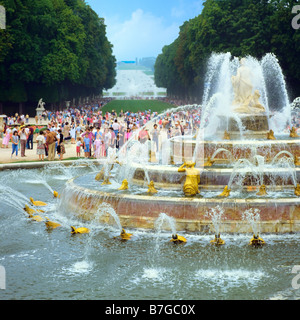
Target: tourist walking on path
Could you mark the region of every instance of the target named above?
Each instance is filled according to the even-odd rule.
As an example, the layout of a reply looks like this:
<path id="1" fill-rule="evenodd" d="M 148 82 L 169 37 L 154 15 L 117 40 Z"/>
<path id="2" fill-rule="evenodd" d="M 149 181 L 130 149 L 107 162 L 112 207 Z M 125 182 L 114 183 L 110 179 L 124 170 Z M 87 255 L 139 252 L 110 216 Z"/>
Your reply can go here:
<path id="1" fill-rule="evenodd" d="M 66 153 L 64 143 L 64 134 L 63 136 L 62 131 L 60 128 L 58 131 L 59 136 L 57 150 L 58 155 L 59 159 L 59 160 L 63 160 L 63 155 Z"/>
<path id="2" fill-rule="evenodd" d="M 94 143 L 95 147 L 95 158 L 98 159 L 101 157 L 101 152 L 102 144 L 101 137 L 100 135 L 96 135 L 96 139 Z"/>
<path id="3" fill-rule="evenodd" d="M 18 132 L 19 131 L 15 130 L 11 139 L 12 141 L 12 151 L 11 158 L 12 158 L 14 153 L 16 152 L 16 159 L 18 159 L 18 151 L 19 139 Z"/>
<path id="4" fill-rule="evenodd" d="M 25 152 L 27 141 L 27 135 L 24 127 L 21 127 L 21 130 L 19 134 L 20 138 L 21 152 L 21 157 L 26 157 Z"/>
<path id="5" fill-rule="evenodd" d="M 47 128 L 47 136 L 46 143 L 48 147 L 48 160 L 50 161 L 54 161 L 55 157 L 55 147 L 57 139 L 56 136 L 55 132 L 50 132 L 49 128 L 48 130 Z"/>
<path id="6" fill-rule="evenodd" d="M 9 127 L 7 127 L 4 133 L 4 135 L 2 143 L 2 148 L 8 148 L 9 142 L 11 138 L 11 131 Z"/>
<path id="7" fill-rule="evenodd" d="M 44 132 L 42 131 L 40 131 L 39 135 L 36 140 L 37 144 L 37 155 L 39 156 L 39 160 L 42 161 L 44 161 L 45 153 L 45 141 Z"/>
<path id="8" fill-rule="evenodd" d="M 27 149 L 31 149 L 32 151 L 33 147 L 33 140 L 34 130 L 32 126 L 29 127 L 29 131 L 26 147 Z"/>
<path id="9" fill-rule="evenodd" d="M 77 157 L 80 157 L 81 155 L 81 148 L 83 144 L 81 140 L 81 138 L 79 135 L 77 138 L 76 147 L 76 151 Z"/>
<path id="10" fill-rule="evenodd" d="M 156 125 L 155 123 L 154 128 L 151 133 L 152 135 L 152 140 L 155 144 L 156 148 L 155 151 L 158 152 L 159 150 L 159 132 L 157 124 Z"/>
<path id="11" fill-rule="evenodd" d="M 84 147 L 85 157 L 88 158 L 90 157 L 90 143 L 89 134 L 87 133 L 85 134 L 84 143 Z"/>

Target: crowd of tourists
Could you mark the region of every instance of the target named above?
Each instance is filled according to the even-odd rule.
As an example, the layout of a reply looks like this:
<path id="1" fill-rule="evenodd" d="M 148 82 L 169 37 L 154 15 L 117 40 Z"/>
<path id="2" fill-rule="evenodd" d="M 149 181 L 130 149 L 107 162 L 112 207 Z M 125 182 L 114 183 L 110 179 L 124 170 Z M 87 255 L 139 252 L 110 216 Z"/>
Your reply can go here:
<path id="1" fill-rule="evenodd" d="M 35 119 L 36 124 L 28 123 L 29 116 L 25 115 L 20 115 L 16 114 L 12 117 L 7 117 L 4 126 L 2 144 L 2 148 L 8 148 L 10 142 L 12 146 L 12 152 L 11 157 L 18 157 L 19 149 L 21 152 L 21 157 L 26 157 L 26 149 L 33 149 L 33 142 L 36 142 L 37 153 L 39 160 L 44 161 L 47 156 L 49 161 L 54 160 L 57 154 L 59 160 L 63 160 L 66 152 L 65 144 L 72 144 L 76 150 L 76 157 L 96 158 L 99 159 L 108 156 L 108 148 L 114 148 L 118 151 L 131 138 L 138 140 L 142 143 L 148 140 L 153 140 L 158 151 L 160 147 L 159 141 L 161 132 L 164 131 L 168 138 L 180 135 L 190 134 L 196 130 L 200 123 L 200 112 L 198 109 L 185 111 L 173 112 L 160 115 L 156 112 L 151 111 L 150 109 L 138 112 L 122 111 L 118 114 L 114 111 L 108 112 L 103 112 L 101 108 L 105 105 L 106 100 L 100 102 L 89 105 L 85 105 L 78 107 L 70 107 L 62 111 L 53 111 L 45 110 L 41 116 L 41 119 Z M 45 123 L 45 127 L 40 127 Z"/>
<path id="2" fill-rule="evenodd" d="M 59 160 L 63 160 L 66 152 L 65 144 L 69 144 L 74 145 L 77 157 L 96 158 L 98 159 L 107 157 L 109 148 L 114 148 L 118 151 L 132 138 L 142 143 L 151 140 L 156 151 L 160 152 L 162 139 L 183 135 L 195 135 L 200 125 L 201 113 L 201 108 L 195 108 L 183 109 L 180 111 L 167 113 L 160 115 L 156 112 L 151 111 L 150 109 L 138 112 L 122 111 L 118 114 L 114 111 L 108 112 L 103 112 L 102 108 L 109 100 L 103 100 L 92 104 L 88 104 L 77 107 L 69 107 L 62 111 L 53 111 L 45 110 L 42 115 L 42 119 L 35 119 L 36 124 L 28 124 L 29 115 L 17 115 L 7 118 L 4 127 L 2 143 L 2 148 L 7 148 L 11 142 L 12 150 L 11 158 L 15 155 L 18 158 L 18 151 L 21 150 L 21 157 L 26 157 L 26 149 L 33 149 L 33 143 L 36 142 L 37 153 L 39 160 L 44 161 L 46 156 L 50 162 L 54 160 L 57 154 Z M 292 125 L 300 129 L 300 120 L 299 113 L 292 114 Z M 44 122 L 44 127 L 39 127 Z"/>

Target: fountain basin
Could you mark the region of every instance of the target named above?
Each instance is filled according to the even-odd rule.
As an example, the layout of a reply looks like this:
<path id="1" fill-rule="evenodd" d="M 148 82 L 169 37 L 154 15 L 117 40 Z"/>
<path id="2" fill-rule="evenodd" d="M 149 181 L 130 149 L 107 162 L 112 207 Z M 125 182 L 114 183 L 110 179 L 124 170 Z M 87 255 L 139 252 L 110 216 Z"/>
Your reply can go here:
<path id="1" fill-rule="evenodd" d="M 68 182 L 62 198 L 63 203 L 79 218 L 88 221 L 98 219 L 102 222 L 109 222 L 109 216 L 98 218 L 97 213 L 103 203 L 107 203 L 111 205 L 120 218 L 121 223 L 124 228 L 135 228 L 154 229 L 154 223 L 162 212 L 175 219 L 176 223 L 176 230 L 180 231 L 199 232 L 213 232 L 213 226 L 211 220 L 206 216 L 209 209 L 221 204 L 224 209 L 224 217 L 225 219 L 220 227 L 220 232 L 224 233 L 247 233 L 252 232 L 249 224 L 242 219 L 242 212 L 251 208 L 260 210 L 261 222 L 261 232 L 266 233 L 287 233 L 300 231 L 300 198 L 282 198 L 270 199 L 266 198 L 246 199 L 231 198 L 229 199 L 205 198 L 197 197 L 193 198 L 160 196 L 138 195 L 127 192 L 123 194 L 90 189 L 76 184 L 74 178 Z"/>
<path id="2" fill-rule="evenodd" d="M 203 162 L 209 157 L 212 157 L 215 152 L 219 149 L 224 149 L 228 152 L 220 152 L 214 159 L 218 163 L 230 163 L 231 157 L 235 160 L 242 159 L 249 159 L 253 154 L 253 150 L 256 150 L 256 154 L 264 157 L 266 163 L 271 162 L 278 153 L 282 151 L 288 151 L 296 157 L 300 157 L 300 150 L 299 146 L 300 142 L 300 138 L 290 138 L 286 137 L 281 137 L 277 140 L 221 140 L 217 139 L 210 141 L 197 141 L 191 138 L 183 139 L 179 136 L 171 141 L 173 153 L 173 160 L 175 163 L 179 163 L 183 161 L 192 161 L 194 154 L 196 145 L 201 146 L 198 151 L 196 158 L 199 162 L 202 158 Z"/>
<path id="3" fill-rule="evenodd" d="M 146 184 L 146 176 L 145 172 L 147 172 L 150 181 L 154 181 L 155 185 L 160 188 L 177 190 L 181 190 L 185 179 L 185 175 L 178 172 L 178 167 L 174 166 L 158 165 L 143 165 L 132 163 L 131 166 L 135 171 L 132 182 L 134 185 L 143 186 Z M 210 189 L 223 188 L 227 185 L 233 172 L 233 168 L 228 167 L 208 167 L 201 170 L 201 177 L 200 188 Z M 280 190 L 289 186 L 291 187 L 295 184 L 288 168 L 277 168 L 275 172 L 273 167 L 268 167 L 267 164 L 262 173 L 264 184 Z M 246 187 L 251 186 L 255 186 L 255 179 L 253 179 L 253 172 L 248 168 L 240 168 L 235 172 L 243 176 L 243 185 Z M 300 169 L 298 167 L 294 169 L 296 180 L 300 180 Z M 255 168 L 259 171 L 258 167 Z"/>

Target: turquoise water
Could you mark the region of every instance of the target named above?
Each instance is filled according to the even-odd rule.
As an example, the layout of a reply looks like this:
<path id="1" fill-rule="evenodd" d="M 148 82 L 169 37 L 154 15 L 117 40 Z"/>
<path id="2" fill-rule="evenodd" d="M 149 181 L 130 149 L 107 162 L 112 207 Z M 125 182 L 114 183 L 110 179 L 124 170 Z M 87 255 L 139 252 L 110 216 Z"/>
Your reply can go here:
<path id="1" fill-rule="evenodd" d="M 0 212 L 0 265 L 4 267 L 6 272 L 6 290 L 0 290 L 0 300 L 19 299 L 36 299 L 47 300 L 55 299 L 72 300 L 76 299 L 119 300 L 165 300 L 276 299 L 300 299 L 300 290 L 293 289 L 292 281 L 295 276 L 291 271 L 295 265 L 300 265 L 299 234 L 279 235 L 260 235 L 268 244 L 262 248 L 253 248 L 248 246 L 251 234 L 223 234 L 222 238 L 227 242 L 224 246 L 217 248 L 210 245 L 214 234 L 196 234 L 180 233 L 188 239 L 187 245 L 174 245 L 170 242 L 171 236 L 168 232 L 159 233 L 154 231 L 136 230 L 125 230 L 133 234 L 132 241 L 121 242 L 113 238 L 120 232 L 115 227 L 77 220 L 72 213 L 63 210 L 59 199 L 54 199 L 50 190 L 62 192 L 66 183 L 71 177 L 89 174 L 93 175 L 94 167 L 72 167 L 63 169 L 58 167 L 36 170 L 5 171 L 0 173 L 1 196 L 2 202 Z M 39 214 L 60 223 L 62 227 L 49 232 L 43 223 L 33 222 L 21 208 L 30 197 L 47 203 L 46 212 Z M 91 234 L 71 235 L 71 226 L 90 228 Z"/>

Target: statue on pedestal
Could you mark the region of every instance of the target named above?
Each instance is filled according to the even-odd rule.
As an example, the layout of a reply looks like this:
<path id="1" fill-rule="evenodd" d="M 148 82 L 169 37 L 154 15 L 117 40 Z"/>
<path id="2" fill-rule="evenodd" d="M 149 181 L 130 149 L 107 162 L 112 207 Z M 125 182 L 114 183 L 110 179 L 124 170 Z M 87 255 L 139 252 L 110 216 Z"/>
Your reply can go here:
<path id="1" fill-rule="evenodd" d="M 186 180 L 183 189 L 184 192 L 187 197 L 191 197 L 196 195 L 200 193 L 199 192 L 198 186 L 200 182 L 200 171 L 195 168 L 196 163 L 188 162 L 184 162 L 184 163 L 178 170 L 178 172 L 186 172 Z"/>
<path id="2" fill-rule="evenodd" d="M 43 98 L 41 98 L 38 103 L 38 107 L 36 108 L 40 109 L 45 110 L 45 102 L 43 102 Z"/>
<path id="3" fill-rule="evenodd" d="M 260 94 L 258 90 L 253 91 L 253 86 L 251 80 L 252 76 L 250 68 L 245 65 L 245 60 L 244 58 L 239 61 L 241 65 L 237 72 L 237 75 L 232 77 L 232 83 L 234 94 L 234 99 L 233 103 L 234 109 L 233 111 L 237 113 L 250 114 L 256 114 L 263 113 L 267 110 L 259 103 Z"/>

